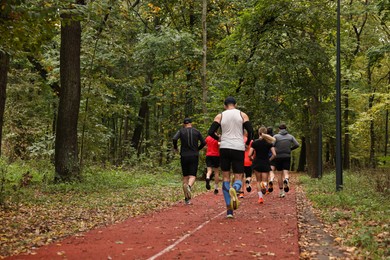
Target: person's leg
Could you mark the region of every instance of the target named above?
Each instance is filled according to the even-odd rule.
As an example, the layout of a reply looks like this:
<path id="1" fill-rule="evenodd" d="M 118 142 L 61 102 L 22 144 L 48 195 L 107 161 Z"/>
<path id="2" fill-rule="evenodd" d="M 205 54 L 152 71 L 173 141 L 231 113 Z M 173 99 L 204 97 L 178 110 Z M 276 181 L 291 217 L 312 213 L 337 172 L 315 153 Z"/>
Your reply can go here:
<path id="1" fill-rule="evenodd" d="M 232 170 L 234 174 L 234 182 L 232 186 L 235 190 L 236 192 L 240 191 L 240 190 L 242 186 L 242 181 L 245 169 L 244 164 L 244 151 L 231 150 L 232 156 Z"/>
<path id="2" fill-rule="evenodd" d="M 189 175 L 190 169 L 188 157 L 183 157 L 182 155 L 181 159 L 182 175 L 183 173 L 182 184 L 182 188 L 184 193 L 185 201 L 186 204 L 190 204 L 191 194 L 189 187 L 188 189 Z"/>
<path id="3" fill-rule="evenodd" d="M 198 156 L 192 156 L 186 158 L 187 166 L 187 170 L 185 174 L 182 175 L 185 176 L 186 184 L 183 188 L 186 194 L 186 203 L 190 205 L 190 200 L 192 197 L 192 188 L 195 184 L 198 167 L 198 164 L 199 160 Z"/>
<path id="4" fill-rule="evenodd" d="M 187 175 L 188 176 L 183 176 L 182 183 L 183 193 L 184 191 L 185 202 L 186 204 L 190 204 L 191 202 L 190 203 L 191 197 L 191 191 L 189 187 L 189 176 Z"/>
<path id="5" fill-rule="evenodd" d="M 223 180 L 222 187 L 222 191 L 225 202 L 227 209 L 227 217 L 232 219 L 233 215 L 233 209 L 231 206 L 231 200 L 229 191 L 230 189 L 230 177 L 231 179 L 230 172 L 230 167 L 231 165 L 229 157 L 229 150 L 227 149 L 220 149 L 220 163 L 222 174 L 222 182 Z"/>
<path id="6" fill-rule="evenodd" d="M 212 165 L 212 157 L 208 156 L 206 156 L 206 164 L 207 168 L 206 177 L 205 182 L 206 180 L 206 189 L 209 190 L 210 190 L 211 186 L 210 188 L 210 181 L 213 170 Z"/>
<path id="7" fill-rule="evenodd" d="M 246 170 L 246 167 L 244 167 L 244 172 L 241 177 L 242 184 L 238 192 L 239 192 L 239 198 L 244 198 L 244 184 L 243 180 L 245 179 L 246 173 L 245 174 Z"/>
<path id="8" fill-rule="evenodd" d="M 261 190 L 262 194 L 266 194 L 267 190 L 267 189 L 268 173 L 266 172 L 261 172 Z"/>
<path id="9" fill-rule="evenodd" d="M 210 190 L 211 187 L 210 184 L 211 175 L 213 171 L 213 168 L 211 167 L 207 167 L 206 180 L 206 189 L 209 190 Z"/>
<path id="10" fill-rule="evenodd" d="M 261 191 L 261 173 L 256 170 L 254 170 L 255 175 L 256 179 L 256 183 L 258 198 L 258 203 L 261 204 L 264 202 L 263 197 L 263 193 Z"/>
<path id="11" fill-rule="evenodd" d="M 231 197 L 229 192 L 230 190 L 230 171 L 222 171 L 222 175 L 223 181 L 222 186 L 222 190 L 225 202 L 227 209 L 227 216 L 228 218 L 233 217 L 233 209 L 231 206 Z"/>
<path id="12" fill-rule="evenodd" d="M 283 190 L 283 159 L 281 158 L 276 158 L 275 161 L 276 174 L 279 188 L 279 197 L 283 198 L 285 195 L 284 191 Z"/>
<path id="13" fill-rule="evenodd" d="M 192 175 L 190 175 L 188 180 L 188 184 L 190 187 L 191 189 L 194 185 L 196 180 L 196 176 Z"/>
<path id="14" fill-rule="evenodd" d="M 248 193 L 251 192 L 252 188 L 251 187 L 252 171 L 252 166 L 249 166 L 245 167 L 245 180 L 246 190 Z"/>
<path id="15" fill-rule="evenodd" d="M 273 190 L 273 186 L 275 175 L 274 170 L 275 172 L 275 166 L 271 165 L 271 171 L 269 173 L 269 179 L 268 188 L 269 192 L 272 192 Z"/>
<path id="16" fill-rule="evenodd" d="M 289 190 L 289 171 L 287 170 L 283 170 L 283 174 L 284 178 L 283 183 L 283 188 L 285 192 L 288 192 Z"/>
<path id="17" fill-rule="evenodd" d="M 219 169 L 220 168 L 217 167 L 213 168 L 214 176 L 214 194 L 218 194 L 219 183 L 220 179 L 219 174 Z"/>
<path id="18" fill-rule="evenodd" d="M 285 192 L 288 192 L 289 190 L 289 170 L 291 166 L 291 158 L 285 158 L 283 164 L 283 188 Z"/>

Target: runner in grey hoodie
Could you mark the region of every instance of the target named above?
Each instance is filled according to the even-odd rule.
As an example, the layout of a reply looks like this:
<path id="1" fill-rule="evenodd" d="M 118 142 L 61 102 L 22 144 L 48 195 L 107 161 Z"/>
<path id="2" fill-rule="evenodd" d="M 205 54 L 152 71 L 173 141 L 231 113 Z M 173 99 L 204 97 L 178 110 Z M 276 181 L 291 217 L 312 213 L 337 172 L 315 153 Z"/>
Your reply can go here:
<path id="1" fill-rule="evenodd" d="M 280 192 L 279 197 L 285 197 L 285 192 L 289 192 L 289 172 L 291 165 L 291 151 L 299 147 L 299 143 L 297 141 L 294 136 L 293 136 L 287 132 L 287 128 L 285 124 L 281 124 L 279 127 L 279 133 L 273 136 L 276 140 L 274 145 L 276 152 L 275 164 L 276 168 L 278 181 Z"/>

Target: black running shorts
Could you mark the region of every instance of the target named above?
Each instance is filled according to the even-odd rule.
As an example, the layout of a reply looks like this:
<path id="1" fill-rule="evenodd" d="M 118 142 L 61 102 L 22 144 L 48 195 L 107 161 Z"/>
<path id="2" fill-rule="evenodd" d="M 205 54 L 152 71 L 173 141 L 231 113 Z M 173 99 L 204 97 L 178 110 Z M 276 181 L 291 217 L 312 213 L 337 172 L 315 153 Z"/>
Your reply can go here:
<path id="1" fill-rule="evenodd" d="M 258 172 L 267 172 L 271 171 L 270 163 L 268 159 L 264 160 L 255 160 L 255 162 L 253 164 L 253 169 Z"/>
<path id="2" fill-rule="evenodd" d="M 220 165 L 220 157 L 218 156 L 206 156 L 206 165 L 207 167 L 218 168 Z"/>
<path id="3" fill-rule="evenodd" d="M 244 173 L 244 151 L 223 148 L 221 149 L 220 150 L 220 162 L 221 170 L 224 171 L 229 171 L 232 169 L 233 173 Z"/>
<path id="4" fill-rule="evenodd" d="M 279 171 L 286 170 L 290 170 L 291 164 L 291 158 L 289 157 L 285 158 L 276 158 L 274 159 L 275 163 L 276 170 Z"/>
<path id="5" fill-rule="evenodd" d="M 182 156 L 181 158 L 181 162 L 182 172 L 183 176 L 195 176 L 196 178 L 198 167 L 198 163 L 199 159 L 198 156 Z"/>

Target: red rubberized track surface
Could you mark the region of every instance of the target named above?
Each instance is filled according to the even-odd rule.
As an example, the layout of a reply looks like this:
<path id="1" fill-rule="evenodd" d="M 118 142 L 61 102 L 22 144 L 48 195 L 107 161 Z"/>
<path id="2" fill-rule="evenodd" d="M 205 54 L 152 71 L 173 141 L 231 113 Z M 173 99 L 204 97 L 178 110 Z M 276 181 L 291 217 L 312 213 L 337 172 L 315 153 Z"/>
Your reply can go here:
<path id="1" fill-rule="evenodd" d="M 295 190 L 293 185 L 285 198 L 278 198 L 279 192 L 276 185 L 274 192 L 264 196 L 265 204 L 257 205 L 257 190 L 253 190 L 242 199 L 239 209 L 234 212 L 235 219 L 226 219 L 226 210 L 222 193 L 214 195 L 212 191 L 192 199 L 193 205 L 186 205 L 181 202 L 170 208 L 139 217 L 131 218 L 124 222 L 107 227 L 90 231 L 79 236 L 70 237 L 58 242 L 37 249 L 34 254 L 13 256 L 8 259 L 213 259 L 217 258 L 266 259 L 299 259 L 298 233 Z M 203 182 L 197 182 L 198 189 L 203 188 Z"/>

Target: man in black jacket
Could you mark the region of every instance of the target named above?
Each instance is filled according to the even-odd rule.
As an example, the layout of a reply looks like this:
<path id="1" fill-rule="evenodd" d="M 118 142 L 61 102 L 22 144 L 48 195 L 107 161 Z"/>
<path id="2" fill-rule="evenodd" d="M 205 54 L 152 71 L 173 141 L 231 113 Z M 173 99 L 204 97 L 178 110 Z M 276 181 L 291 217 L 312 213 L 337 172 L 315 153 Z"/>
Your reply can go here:
<path id="1" fill-rule="evenodd" d="M 192 122 L 191 118 L 185 118 L 183 122 L 183 127 L 174 135 L 173 139 L 173 143 L 174 151 L 178 151 L 178 140 L 180 139 L 181 144 L 180 151 L 181 159 L 181 163 L 183 178 L 183 189 L 185 197 L 185 204 L 191 204 L 191 188 L 194 184 L 196 179 L 197 172 L 199 159 L 199 152 L 206 144 L 206 143 L 200 132 L 192 126 Z"/>

